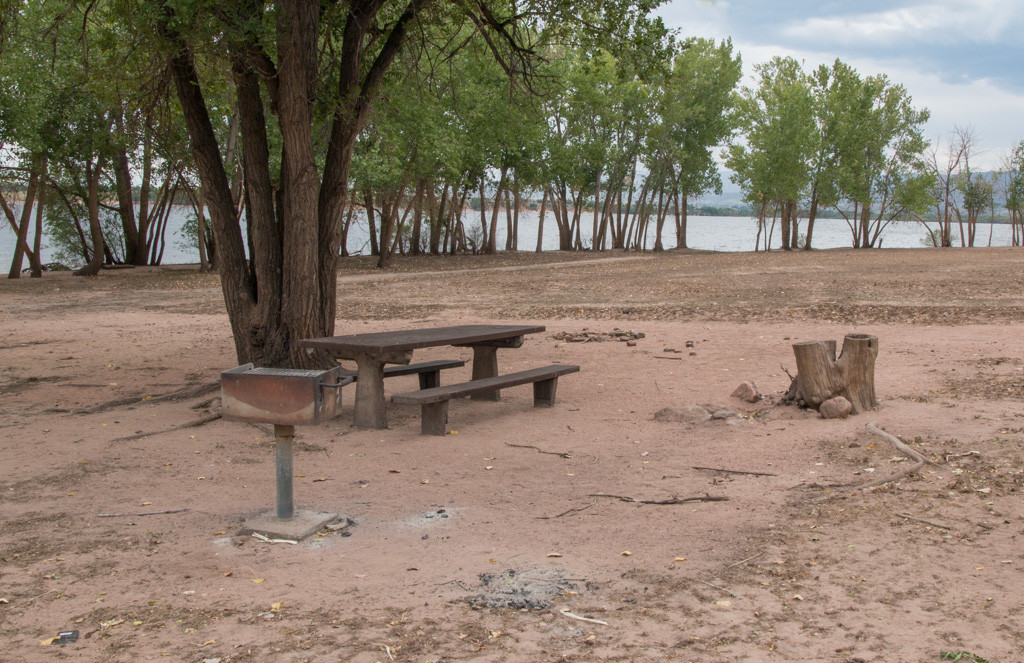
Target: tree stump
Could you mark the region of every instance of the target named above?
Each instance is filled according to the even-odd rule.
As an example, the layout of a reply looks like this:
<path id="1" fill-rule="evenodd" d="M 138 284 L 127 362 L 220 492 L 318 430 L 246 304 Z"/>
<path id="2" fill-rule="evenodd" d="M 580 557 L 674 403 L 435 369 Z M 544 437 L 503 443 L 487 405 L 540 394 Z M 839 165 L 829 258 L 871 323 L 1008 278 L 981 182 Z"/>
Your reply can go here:
<path id="1" fill-rule="evenodd" d="M 796 359 L 797 373 L 792 391 L 796 400 L 803 401 L 809 408 L 818 409 L 822 403 L 836 396 L 844 396 L 853 406 L 853 414 L 871 410 L 878 404 L 875 394 L 874 381 L 874 368 L 878 350 L 878 337 L 865 334 L 849 334 L 845 337 L 841 355 L 836 359 L 836 341 L 813 341 L 792 344 Z"/>

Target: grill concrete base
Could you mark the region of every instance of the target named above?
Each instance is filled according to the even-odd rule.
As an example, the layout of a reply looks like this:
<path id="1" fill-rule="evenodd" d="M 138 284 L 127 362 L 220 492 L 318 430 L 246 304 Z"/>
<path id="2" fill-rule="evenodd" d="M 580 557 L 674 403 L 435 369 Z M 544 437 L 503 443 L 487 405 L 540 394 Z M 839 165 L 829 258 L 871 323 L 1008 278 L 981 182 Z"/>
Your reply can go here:
<path id="1" fill-rule="evenodd" d="M 245 520 L 243 524 L 242 533 L 250 533 L 254 532 L 273 539 L 285 539 L 299 541 L 315 533 L 338 518 L 338 514 L 323 512 L 317 512 L 301 509 L 295 509 L 293 518 L 286 520 L 277 519 L 276 510 L 271 510 Z"/>

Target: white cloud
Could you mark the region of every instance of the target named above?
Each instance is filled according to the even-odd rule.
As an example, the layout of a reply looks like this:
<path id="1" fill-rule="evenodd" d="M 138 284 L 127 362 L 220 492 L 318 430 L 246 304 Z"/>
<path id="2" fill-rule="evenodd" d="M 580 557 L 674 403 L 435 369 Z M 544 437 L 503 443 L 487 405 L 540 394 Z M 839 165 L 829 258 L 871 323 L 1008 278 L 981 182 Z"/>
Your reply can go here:
<path id="1" fill-rule="evenodd" d="M 846 16 L 811 17 L 791 27 L 784 27 L 782 33 L 787 38 L 813 41 L 860 48 L 872 46 L 890 46 L 912 41 L 941 43 L 972 42 L 990 43 L 1012 38 L 1010 32 L 1021 9 L 1015 4 L 990 0 L 965 0 L 961 2 L 926 3 L 879 12 Z"/>

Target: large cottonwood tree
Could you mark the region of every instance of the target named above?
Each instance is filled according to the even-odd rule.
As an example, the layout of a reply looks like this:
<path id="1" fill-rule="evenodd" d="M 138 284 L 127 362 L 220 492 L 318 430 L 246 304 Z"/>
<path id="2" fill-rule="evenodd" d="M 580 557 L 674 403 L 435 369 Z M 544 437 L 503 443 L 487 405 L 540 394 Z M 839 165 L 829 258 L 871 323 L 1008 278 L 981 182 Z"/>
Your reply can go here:
<path id="1" fill-rule="evenodd" d="M 416 39 L 437 38 L 435 28 L 446 28 L 456 49 L 468 24 L 518 85 L 529 88 L 533 64 L 545 41 L 567 33 L 594 34 L 606 26 L 621 28 L 644 20 L 658 0 L 631 3 L 620 0 L 589 0 L 585 2 L 453 0 L 138 0 L 164 42 L 210 213 L 217 246 L 223 291 L 239 360 L 269 365 L 306 365 L 325 361 L 325 357 L 308 357 L 296 347 L 299 339 L 333 334 L 334 328 L 339 231 L 347 200 L 347 184 L 353 148 L 383 81 L 400 51 Z M 232 205 L 229 184 L 204 91 L 209 83 L 201 73 L 216 58 L 229 63 L 236 88 L 243 152 L 246 210 L 252 255 L 246 257 L 246 240 Z"/>

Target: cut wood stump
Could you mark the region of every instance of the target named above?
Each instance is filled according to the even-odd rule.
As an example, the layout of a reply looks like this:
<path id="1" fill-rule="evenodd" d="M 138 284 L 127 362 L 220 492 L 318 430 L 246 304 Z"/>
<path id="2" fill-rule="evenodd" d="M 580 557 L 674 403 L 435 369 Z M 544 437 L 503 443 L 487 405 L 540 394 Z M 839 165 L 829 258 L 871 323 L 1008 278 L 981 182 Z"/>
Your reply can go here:
<path id="1" fill-rule="evenodd" d="M 849 334 L 845 337 L 841 355 L 836 357 L 837 342 L 832 340 L 802 342 L 793 344 L 798 374 L 794 379 L 786 400 L 798 402 L 817 410 L 822 403 L 837 396 L 845 397 L 853 406 L 853 414 L 871 410 L 878 404 L 875 393 L 874 380 L 874 369 L 878 351 L 878 340 L 876 336 L 865 334 Z"/>

